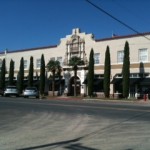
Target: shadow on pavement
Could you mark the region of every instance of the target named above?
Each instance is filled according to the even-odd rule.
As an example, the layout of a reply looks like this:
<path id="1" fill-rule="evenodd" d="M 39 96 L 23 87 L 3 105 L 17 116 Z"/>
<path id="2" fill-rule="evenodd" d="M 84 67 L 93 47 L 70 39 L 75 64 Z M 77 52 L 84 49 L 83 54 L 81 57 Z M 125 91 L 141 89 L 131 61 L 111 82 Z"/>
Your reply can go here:
<path id="1" fill-rule="evenodd" d="M 68 146 L 67 146 L 63 148 L 66 148 L 70 150 L 97 150 L 97 149 L 86 147 L 87 146 L 82 146 L 82 144 L 78 143 L 74 144 L 72 144 Z M 99 150 L 100 150 L 100 149 L 99 148 Z"/>
<path id="2" fill-rule="evenodd" d="M 32 150 L 42 148 L 51 147 L 51 148 L 55 146 L 55 148 L 61 146 L 64 148 L 71 150 L 99 150 L 101 149 L 96 149 L 84 146 L 82 146 L 82 143 L 81 145 L 80 140 L 84 139 L 85 138 L 93 135 L 97 133 L 98 131 L 100 135 L 101 134 L 106 132 L 104 131 L 111 129 L 119 127 L 123 123 L 128 121 L 133 120 L 136 118 L 143 116 L 145 113 L 146 112 L 138 114 L 137 114 L 131 117 L 120 122 L 118 122 L 112 125 L 107 126 L 100 130 L 96 130 L 96 131 L 90 133 L 78 138 L 70 140 L 58 142 L 47 144 L 41 145 L 30 147 L 18 149 L 16 150 Z M 133 150 L 131 149 L 126 149 L 129 150 Z"/>
<path id="3" fill-rule="evenodd" d="M 42 148 L 51 147 L 56 146 L 54 147 L 63 146 L 65 147 L 64 148 L 72 150 L 98 150 L 96 149 L 91 148 L 83 146 L 81 146 L 83 145 L 79 143 L 73 144 L 74 142 L 78 142 L 84 137 L 81 137 L 71 140 L 64 141 L 52 143 L 50 144 L 39 145 L 37 146 L 29 147 L 18 149 L 19 150 L 32 150 Z M 64 145 L 68 144 L 70 144 L 68 146 L 64 146 Z"/>

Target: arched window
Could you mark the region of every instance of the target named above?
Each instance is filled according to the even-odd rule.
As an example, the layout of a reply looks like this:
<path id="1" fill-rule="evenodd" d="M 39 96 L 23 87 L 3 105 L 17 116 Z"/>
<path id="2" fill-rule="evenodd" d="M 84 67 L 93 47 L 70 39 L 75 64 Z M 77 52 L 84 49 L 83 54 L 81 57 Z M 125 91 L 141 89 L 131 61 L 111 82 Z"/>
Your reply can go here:
<path id="1" fill-rule="evenodd" d="M 78 53 L 79 51 L 79 43 L 77 37 L 74 39 L 73 39 L 71 44 L 70 45 L 70 52 L 73 53 Z"/>

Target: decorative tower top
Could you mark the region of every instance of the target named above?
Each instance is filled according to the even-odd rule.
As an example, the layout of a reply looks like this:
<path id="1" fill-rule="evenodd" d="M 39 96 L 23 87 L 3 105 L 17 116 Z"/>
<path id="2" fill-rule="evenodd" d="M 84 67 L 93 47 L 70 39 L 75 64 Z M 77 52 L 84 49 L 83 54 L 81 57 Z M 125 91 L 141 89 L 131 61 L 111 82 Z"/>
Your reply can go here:
<path id="1" fill-rule="evenodd" d="M 72 30 L 72 35 L 75 35 L 80 33 L 80 29 L 78 28 L 76 28 Z"/>

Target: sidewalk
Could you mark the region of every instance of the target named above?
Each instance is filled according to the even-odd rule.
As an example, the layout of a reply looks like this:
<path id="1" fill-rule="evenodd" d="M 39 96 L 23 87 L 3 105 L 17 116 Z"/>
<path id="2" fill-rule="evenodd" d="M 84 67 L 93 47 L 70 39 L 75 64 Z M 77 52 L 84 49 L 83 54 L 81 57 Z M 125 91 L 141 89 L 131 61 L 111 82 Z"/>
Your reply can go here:
<path id="1" fill-rule="evenodd" d="M 124 103 L 130 103 L 135 104 L 133 103 L 137 104 L 141 104 L 148 105 L 150 106 L 150 100 L 146 100 L 146 101 L 143 99 L 137 99 L 139 100 L 133 99 L 127 99 L 129 100 L 121 99 L 96 99 L 92 98 L 94 99 L 90 98 L 89 99 L 87 98 L 83 99 L 82 100 L 86 101 L 90 101 L 90 102 L 94 101 L 101 102 L 110 102 L 114 103 L 112 102 L 117 103 L 115 102 Z"/>
<path id="2" fill-rule="evenodd" d="M 125 103 L 134 103 L 139 104 L 150 105 L 150 100 L 147 99 L 146 101 L 143 99 L 127 99 L 129 100 L 121 99 L 105 99 L 95 98 L 81 97 L 66 96 L 58 96 L 52 97 L 54 96 L 49 96 L 45 99 L 52 100 L 63 100 L 68 101 L 72 100 L 76 101 L 80 101 L 95 102 L 112 102 L 116 103 L 114 102 Z"/>
<path id="3" fill-rule="evenodd" d="M 69 100 L 67 101 L 72 100 L 83 100 L 83 97 L 79 97 L 67 96 L 53 96 L 55 97 L 51 96 L 48 96 L 47 99 L 50 100 Z"/>

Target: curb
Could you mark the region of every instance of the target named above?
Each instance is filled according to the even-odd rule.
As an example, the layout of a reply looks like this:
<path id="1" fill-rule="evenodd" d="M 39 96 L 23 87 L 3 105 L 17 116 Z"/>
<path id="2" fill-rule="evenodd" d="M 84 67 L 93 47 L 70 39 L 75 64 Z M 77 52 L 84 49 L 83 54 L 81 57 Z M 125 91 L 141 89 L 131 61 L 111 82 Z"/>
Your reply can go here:
<path id="1" fill-rule="evenodd" d="M 113 100 L 109 99 L 105 100 L 106 99 L 82 99 L 83 101 L 92 102 L 106 102 L 119 103 L 128 103 L 132 104 L 130 103 L 135 104 L 139 104 L 150 105 L 150 100 L 145 100 L 147 101 L 140 99 L 142 100 L 120 100 L 122 99 L 117 100 Z"/>
<path id="2" fill-rule="evenodd" d="M 125 103 L 132 103 L 135 104 L 133 103 L 142 104 L 150 104 L 150 100 L 146 100 L 146 101 L 142 99 L 138 100 L 134 99 L 127 100 L 117 99 L 119 100 L 113 99 L 99 99 L 89 98 L 75 97 L 46 97 L 47 100 L 61 100 L 70 101 L 68 100 L 81 101 L 79 100 L 83 101 L 87 102 L 85 101 L 90 102 L 109 102 L 116 103 L 114 102 Z"/>

